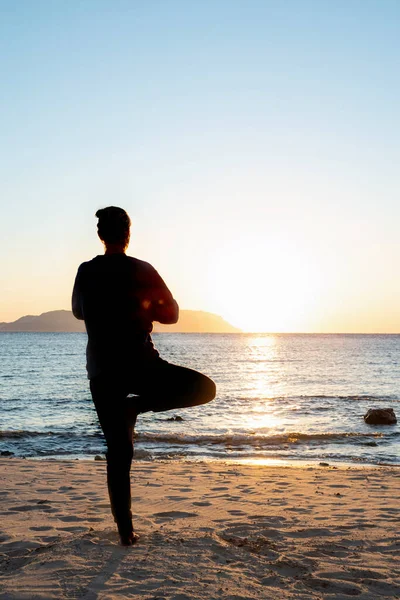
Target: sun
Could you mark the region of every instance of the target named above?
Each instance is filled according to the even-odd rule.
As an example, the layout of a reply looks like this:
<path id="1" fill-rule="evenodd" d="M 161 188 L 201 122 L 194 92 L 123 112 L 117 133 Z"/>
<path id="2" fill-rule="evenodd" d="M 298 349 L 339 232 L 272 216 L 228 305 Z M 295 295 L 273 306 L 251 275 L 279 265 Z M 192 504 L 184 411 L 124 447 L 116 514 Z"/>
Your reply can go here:
<path id="1" fill-rule="evenodd" d="M 234 325 L 248 332 L 292 332 L 309 330 L 313 312 L 317 303 L 320 280 L 316 271 L 314 261 L 300 248 L 294 245 L 288 239 L 270 237 L 266 240 L 246 238 L 218 250 L 212 270 L 212 281 L 213 293 L 218 300 L 221 314 Z"/>

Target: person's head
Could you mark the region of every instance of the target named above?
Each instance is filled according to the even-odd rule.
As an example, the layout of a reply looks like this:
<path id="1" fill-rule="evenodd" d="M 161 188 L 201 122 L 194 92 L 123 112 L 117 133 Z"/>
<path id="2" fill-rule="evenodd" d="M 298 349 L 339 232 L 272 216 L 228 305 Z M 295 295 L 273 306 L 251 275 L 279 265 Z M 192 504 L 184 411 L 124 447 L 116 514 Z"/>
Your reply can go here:
<path id="1" fill-rule="evenodd" d="M 107 250 L 121 251 L 125 251 L 129 244 L 130 236 L 130 229 L 131 221 L 129 216 L 126 211 L 118 207 L 110 206 L 99 210 L 98 209 L 95 216 L 99 219 L 97 225 L 98 235 L 104 244 Z"/>

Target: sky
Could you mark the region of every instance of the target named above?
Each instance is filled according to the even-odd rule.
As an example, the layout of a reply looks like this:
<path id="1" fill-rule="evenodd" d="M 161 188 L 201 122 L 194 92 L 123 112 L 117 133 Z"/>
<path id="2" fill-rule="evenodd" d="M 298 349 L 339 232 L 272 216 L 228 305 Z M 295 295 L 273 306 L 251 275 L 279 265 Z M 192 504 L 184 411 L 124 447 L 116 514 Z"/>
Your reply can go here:
<path id="1" fill-rule="evenodd" d="M 400 172 L 400 1 L 391 0 L 72 0 L 68 2 L 0 0 L 0 322 L 57 309 L 70 309 L 71 290 L 78 264 L 104 252 L 96 234 L 95 210 L 108 205 L 123 206 L 133 219 L 129 254 L 153 263 L 183 309 L 213 311 L 244 331 L 295 332 L 400 332 Z"/>

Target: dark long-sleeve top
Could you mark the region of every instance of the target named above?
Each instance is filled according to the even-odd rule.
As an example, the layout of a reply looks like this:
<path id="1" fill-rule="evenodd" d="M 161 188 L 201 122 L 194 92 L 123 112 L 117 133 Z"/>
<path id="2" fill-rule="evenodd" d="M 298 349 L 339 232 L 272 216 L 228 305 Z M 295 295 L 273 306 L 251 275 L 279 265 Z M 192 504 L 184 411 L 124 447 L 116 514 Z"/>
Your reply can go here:
<path id="1" fill-rule="evenodd" d="M 98 255 L 93 259 L 80 265 L 76 277 L 72 297 L 72 310 L 75 317 L 84 320 L 88 336 L 87 353 L 87 371 L 90 379 L 102 374 L 123 375 L 136 369 L 141 363 L 158 357 L 158 353 L 153 344 L 151 337 L 154 320 L 165 324 L 178 322 L 179 308 L 167 286 L 156 270 L 148 263 L 124 254 Z"/>

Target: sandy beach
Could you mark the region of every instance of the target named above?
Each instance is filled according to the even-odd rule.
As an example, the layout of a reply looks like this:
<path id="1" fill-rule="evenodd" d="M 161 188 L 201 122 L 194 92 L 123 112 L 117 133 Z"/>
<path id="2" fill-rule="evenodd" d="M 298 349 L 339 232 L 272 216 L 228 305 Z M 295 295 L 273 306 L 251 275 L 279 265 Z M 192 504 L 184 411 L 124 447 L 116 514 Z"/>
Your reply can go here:
<path id="1" fill-rule="evenodd" d="M 300 468 L 240 465 L 222 463 L 136 462 L 133 467 L 133 509 L 137 531 L 141 536 L 138 544 L 130 548 L 120 547 L 108 503 L 105 481 L 105 461 L 38 461 L 2 458 L 0 462 L 1 492 L 0 558 L 1 562 L 0 599 L 51 599 L 76 598 L 109 600 L 123 598 L 185 600 L 222 598 L 240 600 L 249 599 L 346 598 L 352 596 L 374 600 L 383 597 L 400 598 L 400 470 L 386 467 L 366 469 L 312 466 Z"/>

